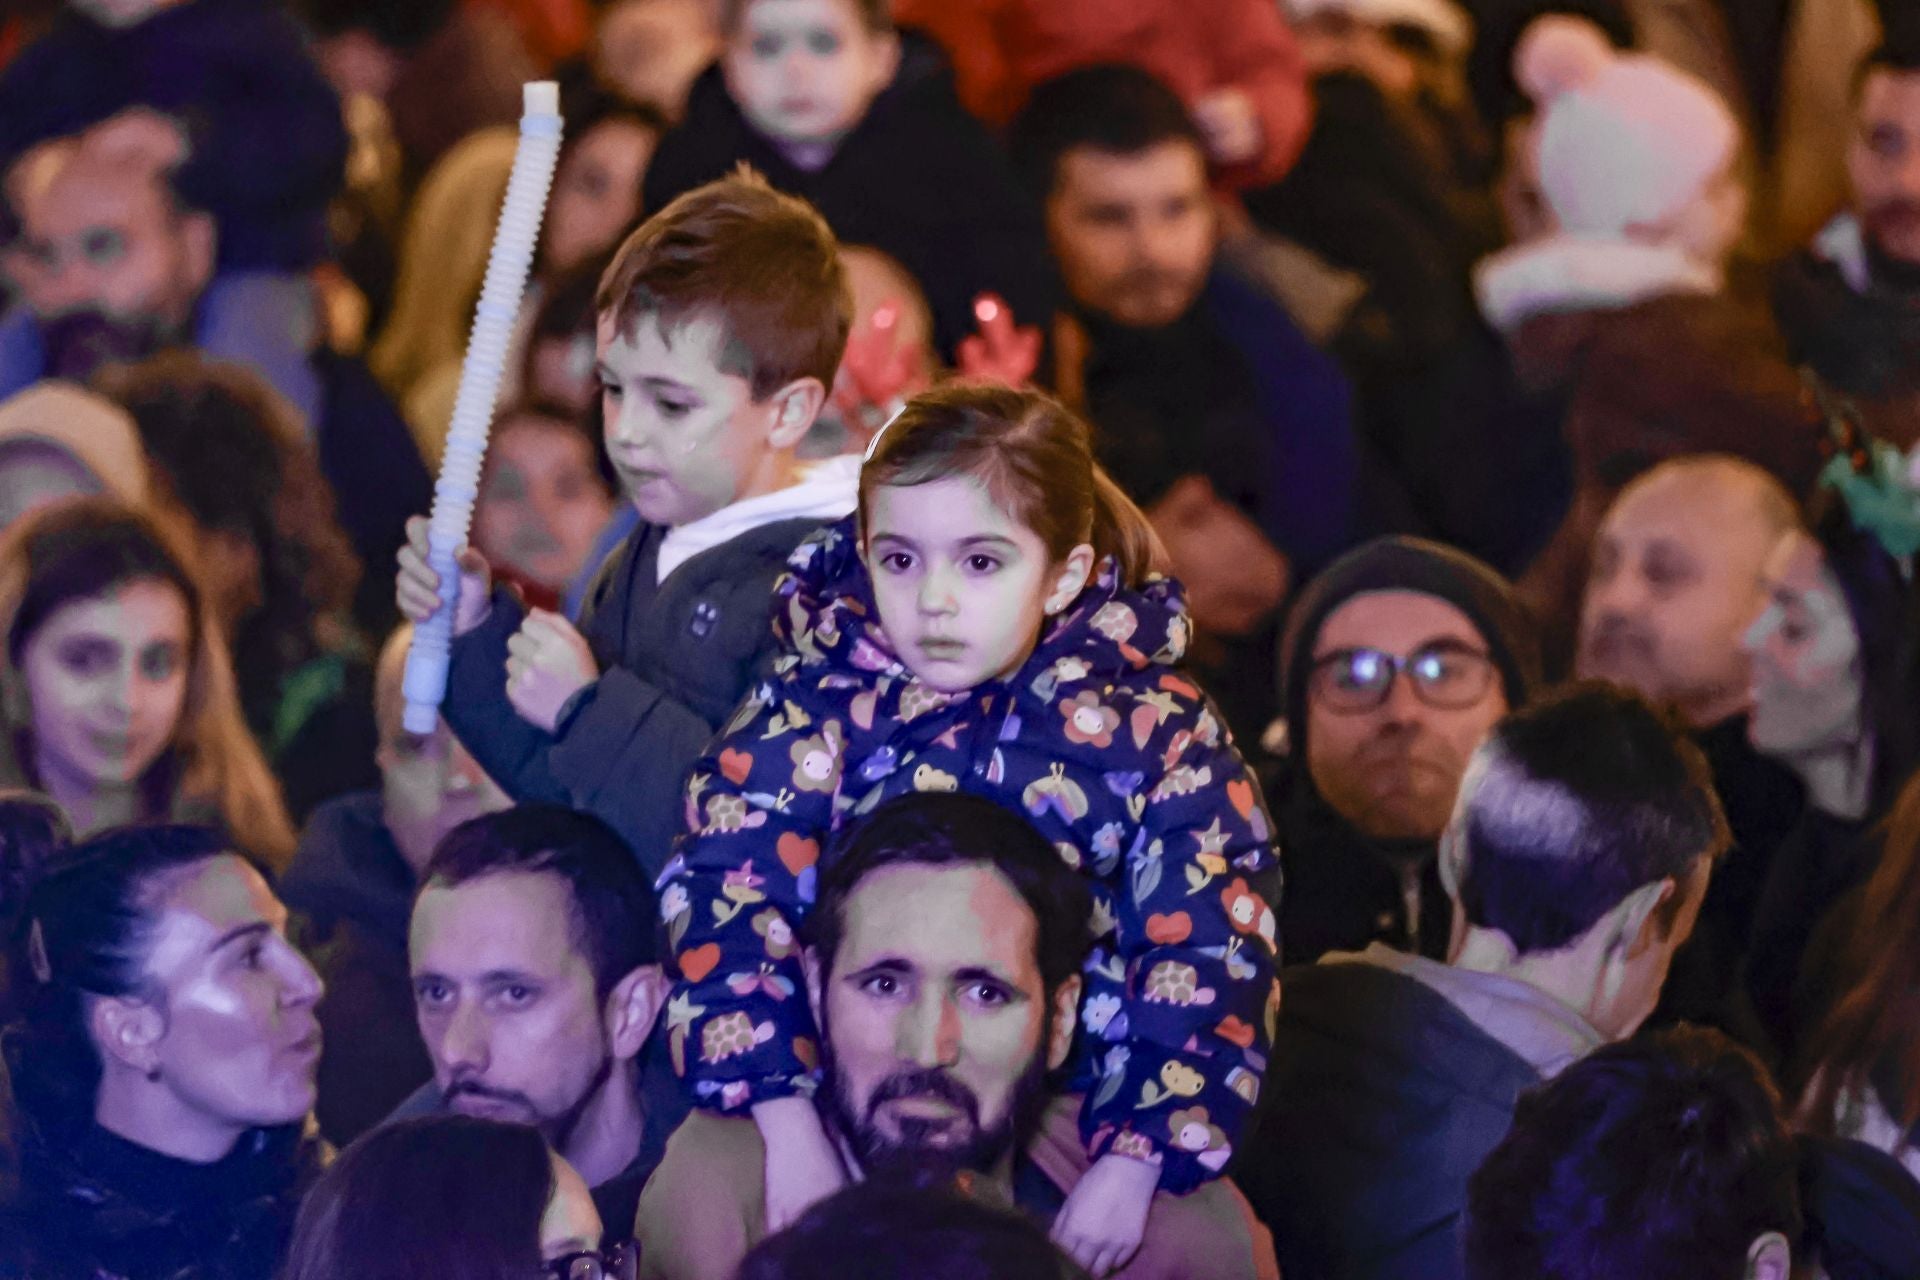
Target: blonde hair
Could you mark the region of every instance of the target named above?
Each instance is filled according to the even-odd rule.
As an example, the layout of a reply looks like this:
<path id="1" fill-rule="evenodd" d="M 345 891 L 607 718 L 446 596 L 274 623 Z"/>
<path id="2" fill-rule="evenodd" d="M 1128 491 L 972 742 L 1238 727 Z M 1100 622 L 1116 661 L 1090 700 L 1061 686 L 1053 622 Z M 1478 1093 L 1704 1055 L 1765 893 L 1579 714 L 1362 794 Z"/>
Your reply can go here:
<path id="1" fill-rule="evenodd" d="M 239 847 L 274 869 L 285 869 L 296 840 L 276 782 L 242 717 L 228 650 L 203 588 L 191 571 L 186 539 L 166 517 L 137 510 L 109 498 L 67 502 L 23 520 L 0 541 L 0 635 L 5 637 L 5 660 L 0 669 L 9 732 L 0 746 L 14 754 L 13 767 L 22 778 L 33 782 L 32 723 L 18 662 L 27 642 L 57 609 L 77 601 L 96 599 L 134 581 L 158 581 L 177 589 L 188 607 L 191 653 L 183 709 L 167 750 L 149 778 L 170 781 L 169 794 L 152 797 L 155 820 L 196 810 L 216 816 Z"/>

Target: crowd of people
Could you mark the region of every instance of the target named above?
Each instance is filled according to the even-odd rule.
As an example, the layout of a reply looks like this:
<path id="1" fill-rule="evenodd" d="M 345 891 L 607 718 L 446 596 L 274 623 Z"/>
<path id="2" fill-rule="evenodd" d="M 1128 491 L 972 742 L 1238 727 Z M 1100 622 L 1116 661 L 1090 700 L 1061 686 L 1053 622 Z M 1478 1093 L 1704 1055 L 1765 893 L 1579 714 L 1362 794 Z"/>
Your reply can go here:
<path id="1" fill-rule="evenodd" d="M 45 0 L 0 10 L 0 1272 L 36 1280 L 1071 1280 L 1920 1280 L 1920 8 L 1895 0 Z M 564 134 L 454 584 L 429 563 L 427 516 L 529 80 L 558 82 Z M 451 609 L 447 694 L 431 734 L 403 723 L 413 628 Z"/>

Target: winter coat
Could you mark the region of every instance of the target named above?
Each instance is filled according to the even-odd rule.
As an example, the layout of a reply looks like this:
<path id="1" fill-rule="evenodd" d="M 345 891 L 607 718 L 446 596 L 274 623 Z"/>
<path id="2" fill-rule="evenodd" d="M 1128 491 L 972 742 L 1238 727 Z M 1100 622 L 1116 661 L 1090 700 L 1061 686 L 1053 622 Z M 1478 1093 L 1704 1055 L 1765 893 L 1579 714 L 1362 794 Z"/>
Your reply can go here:
<path id="1" fill-rule="evenodd" d="M 247 1132 L 228 1156 L 208 1166 L 167 1157 L 90 1124 L 72 1141 L 55 1141 L 29 1127 L 23 1143 L 21 1191 L 13 1203 L 0 1207 L 0 1276 L 47 1280 L 272 1280 L 279 1270 L 301 1198 L 318 1176 L 326 1158 L 324 1144 L 295 1127 Z"/>
<path id="2" fill-rule="evenodd" d="M 1278 181 L 1297 158 L 1310 129 L 1313 109 L 1303 60 L 1287 24 L 1270 0 L 895 0 L 894 17 L 900 25 L 923 27 L 946 47 L 954 61 L 962 99 L 974 114 L 997 126 L 1009 122 L 1036 86 L 1079 67 L 1117 62 L 1139 65 L 1169 85 L 1189 106 L 1217 89 L 1238 88 L 1252 98 L 1265 144 L 1255 160 L 1221 172 L 1222 180 L 1241 189 Z"/>
<path id="3" fill-rule="evenodd" d="M 666 527 L 641 524 L 604 566 L 588 594 L 579 625 L 602 672 L 583 701 L 551 735 L 520 718 L 505 696 L 506 646 L 525 618 L 524 610 L 505 589 L 496 589 L 491 610 L 482 625 L 453 643 L 444 716 L 475 761 L 517 801 L 558 803 L 598 816 L 625 839 L 651 877 L 659 874 L 682 827 L 681 800 L 686 773 L 755 680 L 770 671 L 776 646 L 767 621 L 773 584 L 797 544 L 820 526 L 816 519 L 792 519 L 761 526 L 694 556 L 659 583 L 656 566 Z"/>
<path id="4" fill-rule="evenodd" d="M 1455 1280 L 1463 1274 L 1460 1231 L 1468 1178 L 1506 1134 L 1520 1093 L 1598 1044 L 1598 1036 L 1550 997 L 1507 978 L 1460 972 L 1417 957 L 1399 957 L 1377 945 L 1360 955 L 1344 955 L 1284 972 L 1285 1001 L 1258 1127 L 1231 1173 L 1275 1238 L 1282 1273 L 1290 1280 Z M 1473 1019 L 1447 993 L 1455 987 L 1480 1011 Z M 1480 1021 L 1504 1023 L 1498 1034 Z"/>
<path id="5" fill-rule="evenodd" d="M 842 243 L 874 247 L 897 259 L 920 284 L 933 311 L 935 344 L 951 360 L 960 340 L 974 332 L 973 302 L 984 291 L 1003 297 L 1021 324 L 1045 325 L 1061 297 L 1038 206 L 1018 181 L 999 144 L 960 107 L 940 52 L 924 39 L 903 42 L 901 68 L 820 171 L 803 170 L 749 123 L 729 93 L 718 64 L 695 81 L 683 121 L 663 138 L 646 172 L 645 208 L 657 211 L 676 196 L 724 176 L 745 160 L 777 187 L 814 203 Z"/>
<path id="6" fill-rule="evenodd" d="M 1290 562 L 1301 580 L 1352 546 L 1359 536 L 1363 457 L 1355 428 L 1351 387 L 1336 360 L 1312 344 L 1273 297 L 1232 270 L 1217 266 L 1189 312 L 1169 325 L 1144 330 L 1088 315 L 1080 320 L 1089 347 L 1079 387 L 1102 465 L 1135 500 L 1150 507 L 1182 475 L 1203 474 L 1222 498 L 1242 508 Z"/>
<path id="7" fill-rule="evenodd" d="M 318 1071 L 316 1115 L 326 1139 L 341 1147 L 375 1125 L 432 1075 L 432 1065 L 418 1031 L 406 945 L 415 879 L 383 821 L 381 793 L 370 790 L 339 797 L 313 812 L 290 865 L 277 886 L 282 901 L 298 916 L 300 941 L 325 983 L 326 992 L 317 1010 L 323 1033 L 323 1049 Z"/>
<path id="8" fill-rule="evenodd" d="M 1091 1151 L 1163 1158 L 1162 1187 L 1180 1192 L 1219 1174 L 1258 1090 L 1273 1007 L 1278 877 L 1270 823 L 1255 785 L 1211 704 L 1178 670 L 1189 632 L 1179 585 L 1160 578 L 1135 591 L 1122 586 L 1111 558 L 1014 677 L 953 696 L 929 690 L 900 663 L 879 624 L 849 518 L 799 548 L 779 589 L 783 672 L 760 686 L 688 780 L 689 826 L 662 908 L 682 979 L 668 1014 L 672 1051 L 704 1104 L 726 1111 L 806 1089 L 814 1069 L 813 1028 L 792 930 L 811 905 L 822 838 L 883 800 L 912 791 L 966 789 L 1020 810 L 1093 880 L 1095 947 L 1087 963 L 1074 1085 L 1092 1094 L 1081 1123 Z"/>
<path id="9" fill-rule="evenodd" d="M 276 6 L 253 0 L 190 0 L 125 29 L 100 25 L 69 5 L 46 35 L 26 47 L 0 78 L 0 172 L 37 143 L 79 132 L 130 108 L 143 107 L 174 117 L 186 127 L 189 155 L 175 182 L 187 203 L 212 213 L 219 224 L 219 263 L 229 270 L 301 271 L 320 262 L 327 250 L 326 209 L 343 183 L 348 144 L 338 99 L 309 53 L 300 27 Z"/>
<path id="10" fill-rule="evenodd" d="M 1920 443 L 1920 290 L 1895 284 L 1878 271 L 1857 221 L 1850 215 L 1834 221 L 1809 248 L 1784 261 L 1775 272 L 1773 296 L 1774 312 L 1794 362 L 1809 365 L 1832 388 L 1855 401 L 1869 430 L 1906 450 Z"/>
<path id="11" fill-rule="evenodd" d="M 1280 832 L 1281 861 L 1287 890 L 1279 915 L 1284 965 L 1311 964 L 1328 953 L 1358 951 L 1377 941 L 1399 950 L 1416 950 L 1429 958 L 1444 959 L 1450 942 L 1452 905 L 1438 877 L 1438 841 L 1376 841 L 1365 836 L 1321 797 L 1304 768 L 1279 767 L 1285 774 L 1267 794 Z M 1408 909 L 1417 901 L 1417 916 Z"/>

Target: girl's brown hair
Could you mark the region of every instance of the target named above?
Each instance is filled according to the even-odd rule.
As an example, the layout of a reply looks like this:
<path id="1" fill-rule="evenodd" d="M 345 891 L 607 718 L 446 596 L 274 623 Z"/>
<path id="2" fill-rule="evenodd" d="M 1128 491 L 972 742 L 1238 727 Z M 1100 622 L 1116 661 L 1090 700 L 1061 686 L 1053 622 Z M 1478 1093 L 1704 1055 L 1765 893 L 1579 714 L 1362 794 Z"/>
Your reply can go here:
<path id="1" fill-rule="evenodd" d="M 277 871 L 290 860 L 296 839 L 276 782 L 241 715 L 227 646 L 209 608 L 206 592 L 187 567 L 192 563 L 180 534 L 160 518 L 105 498 L 62 503 L 17 524 L 0 543 L 0 633 L 7 647 L 0 679 L 8 686 L 9 730 L 0 743 L 19 754 L 12 764 L 24 781 L 33 782 L 30 716 L 21 718 L 26 709 L 19 663 L 28 641 L 56 610 L 70 603 L 96 598 L 138 581 L 160 581 L 179 591 L 188 606 L 191 654 L 184 705 L 171 745 L 152 773 L 172 783 L 150 801 L 154 820 L 196 811 L 215 815 L 240 847 Z"/>
<path id="2" fill-rule="evenodd" d="M 910 487 L 961 474 L 977 479 L 1001 509 L 1038 536 L 1056 562 L 1083 543 L 1091 545 L 1097 557 L 1116 556 L 1125 585 L 1136 587 L 1164 566 L 1165 552 L 1145 515 L 1093 459 L 1091 427 L 1059 402 L 1037 391 L 955 381 L 916 396 L 876 439 L 859 476 L 859 517 L 864 530 L 873 489 L 879 486 Z"/>
<path id="3" fill-rule="evenodd" d="M 1886 823 L 1884 853 L 1840 932 L 1844 940 L 1832 989 L 1842 993 L 1808 1044 L 1815 1046 L 1797 1074 L 1806 1084 L 1805 1120 L 1815 1131 L 1832 1133 L 1843 1098 L 1871 1083 L 1891 1092 L 1881 1099 L 1890 1114 L 1907 1131 L 1920 1122 L 1920 773 L 1906 784 Z"/>

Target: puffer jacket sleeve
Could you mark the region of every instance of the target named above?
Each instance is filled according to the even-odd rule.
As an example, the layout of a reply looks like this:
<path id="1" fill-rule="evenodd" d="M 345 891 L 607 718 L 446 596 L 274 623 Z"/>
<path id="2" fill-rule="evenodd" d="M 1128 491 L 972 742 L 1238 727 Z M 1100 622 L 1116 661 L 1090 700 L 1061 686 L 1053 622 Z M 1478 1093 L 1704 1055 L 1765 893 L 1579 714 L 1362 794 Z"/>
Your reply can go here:
<path id="1" fill-rule="evenodd" d="M 847 721 L 830 693 L 806 697 L 805 683 L 789 674 L 759 684 L 689 775 L 685 797 L 687 829 L 662 887 L 662 916 L 678 978 L 667 1011 L 670 1058 L 702 1106 L 729 1112 L 777 1097 L 811 1094 L 816 1084 L 817 1034 L 809 1008 L 797 936 L 799 923 L 813 904 L 821 845 L 828 832 L 847 748 Z"/>
<path id="2" fill-rule="evenodd" d="M 1110 1151 L 1161 1164 L 1161 1188 L 1178 1194 L 1219 1176 L 1246 1129 L 1266 1066 L 1278 1006 L 1276 913 L 1281 880 L 1272 827 L 1259 789 L 1214 709 L 1180 676 L 1162 675 L 1159 687 L 1136 698 L 1129 724 L 1150 765 L 1135 799 L 1140 823 L 1124 865 L 1118 868 L 1116 946 L 1126 974 L 1123 1010 L 1102 1010 L 1098 1021 L 1110 1026 L 1115 1014 L 1126 1019 L 1126 1035 L 1106 1050 L 1081 1122 L 1094 1158 Z"/>

